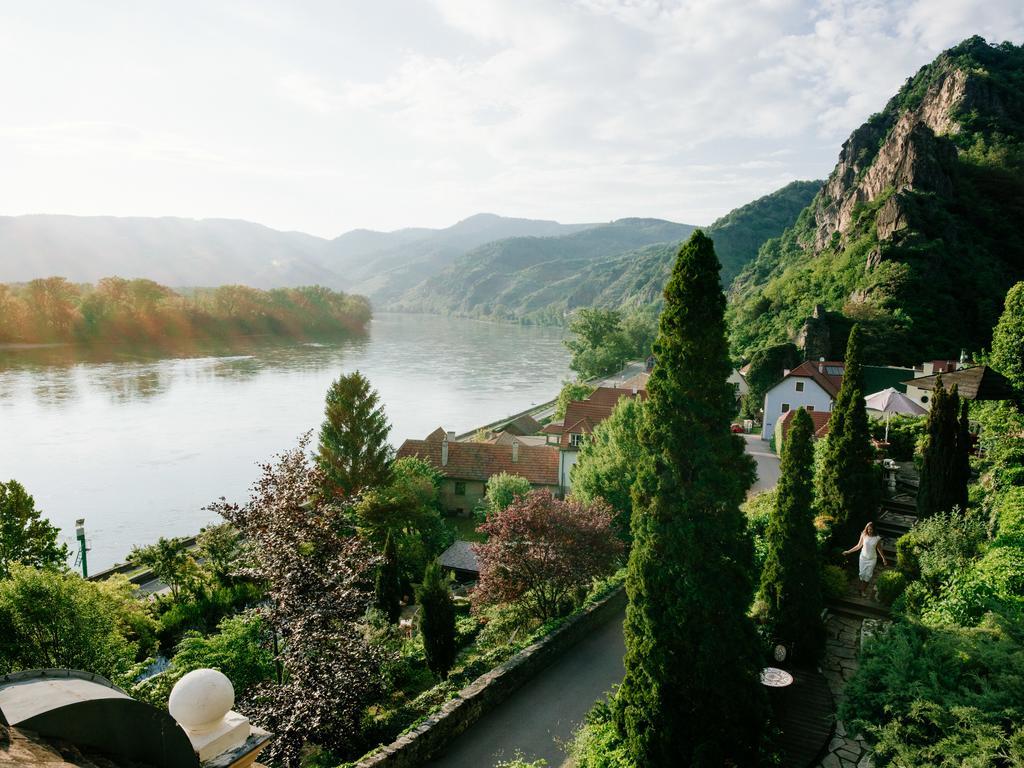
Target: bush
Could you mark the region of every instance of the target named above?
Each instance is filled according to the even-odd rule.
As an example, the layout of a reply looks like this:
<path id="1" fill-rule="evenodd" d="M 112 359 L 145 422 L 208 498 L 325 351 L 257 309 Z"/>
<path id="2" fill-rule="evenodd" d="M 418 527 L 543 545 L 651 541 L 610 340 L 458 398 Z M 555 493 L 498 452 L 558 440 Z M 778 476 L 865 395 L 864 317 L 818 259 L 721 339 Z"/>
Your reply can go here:
<path id="1" fill-rule="evenodd" d="M 999 544 L 1014 543 L 1018 546 L 1024 546 L 1024 487 L 1011 487 L 1001 495 L 994 508 L 997 535 Z"/>
<path id="2" fill-rule="evenodd" d="M 846 595 L 848 589 L 849 581 L 847 573 L 843 568 L 832 564 L 827 564 L 822 567 L 822 595 L 825 600 L 832 600 L 840 598 Z"/>
<path id="3" fill-rule="evenodd" d="M 890 417 L 888 434 L 889 444 L 887 456 L 897 461 L 906 462 L 913 460 L 914 456 L 918 451 L 918 444 L 925 432 L 926 416 L 914 417 L 895 415 Z M 871 436 L 878 440 L 884 440 L 886 427 L 884 418 L 871 421 Z"/>
<path id="4" fill-rule="evenodd" d="M 598 701 L 587 714 L 584 723 L 576 733 L 568 749 L 569 761 L 575 768 L 637 768 L 620 737 L 614 723 L 611 708 L 608 701 Z"/>
<path id="5" fill-rule="evenodd" d="M 755 567 L 756 580 L 759 581 L 760 575 L 767 552 L 765 534 L 770 517 L 775 506 L 777 495 L 777 487 L 755 494 L 742 504 L 741 509 L 747 518 L 747 528 L 754 545 Z"/>
<path id="6" fill-rule="evenodd" d="M 897 541 L 897 567 L 909 578 L 920 578 L 933 587 L 937 587 L 950 576 L 963 570 L 973 557 L 977 555 L 986 537 L 985 525 L 976 513 L 963 513 L 955 509 L 949 512 L 942 512 L 916 524 L 914 528 Z"/>
<path id="7" fill-rule="evenodd" d="M 907 578 L 902 572 L 895 570 L 885 570 L 879 573 L 876 582 L 876 587 L 879 601 L 887 605 L 891 605 L 897 598 L 901 596 L 907 585 Z"/>

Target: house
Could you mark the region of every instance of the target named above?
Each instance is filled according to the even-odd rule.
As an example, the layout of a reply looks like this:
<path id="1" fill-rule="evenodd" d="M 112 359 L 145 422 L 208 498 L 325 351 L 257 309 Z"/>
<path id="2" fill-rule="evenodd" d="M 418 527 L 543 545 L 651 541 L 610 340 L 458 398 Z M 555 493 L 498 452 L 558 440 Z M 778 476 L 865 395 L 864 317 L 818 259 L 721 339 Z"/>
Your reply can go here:
<path id="1" fill-rule="evenodd" d="M 457 540 L 439 556 L 439 562 L 443 570 L 452 574 L 456 580 L 461 583 L 479 580 L 479 567 L 476 555 L 472 549 L 473 543 L 468 541 Z"/>
<path id="2" fill-rule="evenodd" d="M 781 455 L 783 446 L 796 413 L 799 409 L 791 409 L 782 415 L 776 423 L 774 434 L 776 451 Z M 814 410 L 808 412 L 812 420 L 813 430 L 813 438 L 818 439 L 827 437 L 831 412 Z"/>
<path id="3" fill-rule="evenodd" d="M 844 365 L 841 361 L 806 361 L 786 373 L 781 381 L 771 388 L 765 393 L 762 439 L 768 440 L 774 435 L 777 422 L 784 414 L 802 407 L 810 413 L 819 412 L 831 412 L 833 400 L 841 387 Z"/>
<path id="4" fill-rule="evenodd" d="M 525 445 L 517 440 L 507 442 L 459 442 L 455 440 L 455 433 L 439 428 L 422 440 L 405 440 L 397 452 L 396 458 L 418 457 L 432 464 L 443 476 L 441 491 L 441 502 L 444 509 L 452 514 L 469 515 L 485 495 L 487 482 L 494 475 L 504 472 L 525 477 L 534 489 L 547 489 L 556 494 L 560 491 L 559 474 L 559 452 L 556 447 L 545 445 L 539 446 Z"/>
<path id="5" fill-rule="evenodd" d="M 915 402 L 926 408 L 930 408 L 930 402 L 935 376 L 956 372 L 961 366 L 960 361 L 948 360 L 935 360 L 926 362 L 912 369 L 908 369 L 908 375 L 902 384 L 905 388 L 905 393 Z M 921 383 L 915 383 L 913 379 L 921 379 Z"/>
<path id="6" fill-rule="evenodd" d="M 517 436 L 527 436 L 536 435 L 540 433 L 542 426 L 538 421 L 528 414 L 523 414 L 494 429 L 495 432 Z"/>
<path id="7" fill-rule="evenodd" d="M 1014 399 L 1016 395 L 1012 384 L 1000 373 L 985 365 L 980 365 L 949 371 L 942 371 L 929 375 L 917 377 L 907 383 L 908 389 L 923 393 L 922 398 L 926 398 L 940 384 L 945 388 L 951 388 L 955 383 L 959 396 L 968 400 L 1007 400 Z"/>

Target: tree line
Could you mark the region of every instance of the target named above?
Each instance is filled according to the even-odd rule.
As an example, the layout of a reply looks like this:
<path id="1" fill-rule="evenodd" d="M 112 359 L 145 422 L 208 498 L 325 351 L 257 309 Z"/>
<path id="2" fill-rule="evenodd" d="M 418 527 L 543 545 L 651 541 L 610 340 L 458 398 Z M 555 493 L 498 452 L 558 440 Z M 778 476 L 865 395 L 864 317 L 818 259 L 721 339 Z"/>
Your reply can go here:
<path id="1" fill-rule="evenodd" d="M 146 279 L 104 278 L 94 285 L 73 283 L 61 277 L 49 277 L 18 284 L 0 284 L 0 343 L 128 343 L 170 345 L 225 341 L 252 336 L 310 337 L 363 331 L 372 314 L 367 299 L 319 286 L 263 290 L 237 285 L 195 289 L 186 294 Z"/>

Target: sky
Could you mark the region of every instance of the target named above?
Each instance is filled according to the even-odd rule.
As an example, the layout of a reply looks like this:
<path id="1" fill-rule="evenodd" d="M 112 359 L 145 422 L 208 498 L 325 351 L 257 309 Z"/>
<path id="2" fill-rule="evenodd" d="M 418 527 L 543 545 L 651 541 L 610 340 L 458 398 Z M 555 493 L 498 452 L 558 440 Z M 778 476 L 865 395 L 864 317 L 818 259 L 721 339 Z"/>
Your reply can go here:
<path id="1" fill-rule="evenodd" d="M 1019 0 L 470 0 L 122 0 L 0 1 L 0 215 L 59 213 L 79 215 L 229 217 L 330 237 L 354 228 L 442 227 L 478 212 L 582 223 L 645 215 L 701 225 L 792 180 L 827 177 L 846 137 L 897 90 L 904 80 L 946 48 L 976 33 L 993 42 L 1024 42 L 1024 3 Z"/>

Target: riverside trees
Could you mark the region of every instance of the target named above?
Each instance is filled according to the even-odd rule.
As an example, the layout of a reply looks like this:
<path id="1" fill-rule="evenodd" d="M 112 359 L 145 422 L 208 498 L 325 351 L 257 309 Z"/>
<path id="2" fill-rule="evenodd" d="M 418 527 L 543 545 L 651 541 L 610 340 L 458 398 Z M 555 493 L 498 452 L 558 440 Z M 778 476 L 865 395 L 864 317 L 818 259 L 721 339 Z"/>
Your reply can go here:
<path id="1" fill-rule="evenodd" d="M 616 726 L 634 763 L 645 766 L 756 764 L 764 715 L 764 695 L 759 683 L 760 660 L 756 632 L 747 612 L 752 593 L 752 549 L 739 506 L 754 477 L 753 461 L 744 454 L 742 441 L 728 431 L 735 406 L 723 319 L 725 304 L 719 281 L 719 265 L 711 240 L 698 230 L 680 250 L 667 287 L 655 351 L 658 361 L 649 381 L 641 434 L 647 449 L 634 490 L 633 539 L 626 584 L 627 593 L 625 677 L 613 704 Z"/>
<path id="2" fill-rule="evenodd" d="M 0 482 L 0 579 L 9 577 L 11 564 L 16 562 L 35 567 L 64 567 L 68 556 L 67 546 L 57 544 L 58 529 L 41 516 L 41 512 L 36 509 L 34 499 L 18 481 L 12 479 L 6 482 Z"/>

